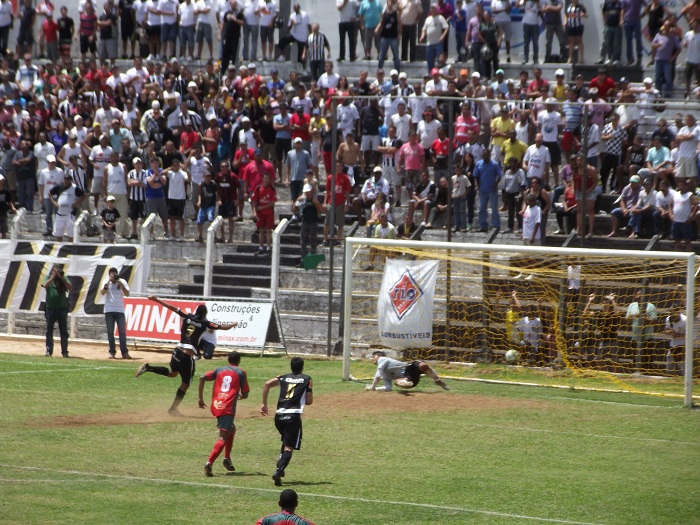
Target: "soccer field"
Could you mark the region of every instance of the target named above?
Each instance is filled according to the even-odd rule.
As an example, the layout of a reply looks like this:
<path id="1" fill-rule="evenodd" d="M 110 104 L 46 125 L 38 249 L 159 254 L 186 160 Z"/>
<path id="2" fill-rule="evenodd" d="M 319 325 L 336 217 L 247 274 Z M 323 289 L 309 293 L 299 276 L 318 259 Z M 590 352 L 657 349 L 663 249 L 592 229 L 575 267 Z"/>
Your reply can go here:
<path id="1" fill-rule="evenodd" d="M 426 379 L 409 394 L 365 392 L 362 384 L 340 382 L 340 361 L 307 360 L 305 370 L 314 380 L 314 404 L 305 410 L 303 447 L 292 459 L 283 483 L 299 492 L 299 513 L 319 525 L 378 524 L 433 525 L 437 523 L 509 525 L 535 523 L 629 525 L 700 524 L 700 411 L 683 409 L 679 399 L 447 381 L 453 390 L 445 393 Z M 272 417 L 260 417 L 261 389 L 266 379 L 289 371 L 289 359 L 244 357 L 240 366 L 247 371 L 251 389 L 250 398 L 239 402 L 233 460 L 237 472 L 228 474 L 217 460 L 213 478 L 204 477 L 203 466 L 217 435 L 211 412 L 196 408 L 196 384 L 190 389 L 180 409 L 186 417 L 172 419 L 166 413 L 180 380 L 148 374 L 134 379 L 137 362 L 66 359 L 0 354 L 0 486 L 0 523 L 47 523 L 252 524 L 263 515 L 276 511 L 279 491 L 271 479 L 280 446 Z M 222 359 L 197 364 L 199 372 L 224 364 Z M 211 393 L 211 382 L 204 391 L 207 403 Z"/>

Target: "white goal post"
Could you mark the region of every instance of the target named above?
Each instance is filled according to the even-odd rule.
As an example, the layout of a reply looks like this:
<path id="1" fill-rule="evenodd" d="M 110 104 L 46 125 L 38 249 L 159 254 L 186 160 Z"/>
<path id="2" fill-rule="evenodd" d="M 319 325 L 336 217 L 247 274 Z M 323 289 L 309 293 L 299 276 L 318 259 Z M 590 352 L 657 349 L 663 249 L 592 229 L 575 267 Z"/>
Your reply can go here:
<path id="1" fill-rule="evenodd" d="M 574 260 L 585 266 L 590 261 L 591 272 L 595 271 L 595 262 L 605 265 L 605 271 L 616 272 L 617 286 L 637 287 L 636 281 L 654 275 L 655 268 L 676 268 L 677 288 L 684 298 L 685 326 L 684 368 L 679 371 L 683 376 L 683 392 L 684 406 L 692 407 L 693 362 L 695 302 L 696 255 L 692 252 L 676 252 L 625 250 L 589 250 L 532 246 L 460 243 L 378 239 L 351 237 L 345 239 L 345 262 L 342 329 L 341 333 L 343 348 L 343 380 L 351 379 L 351 357 L 357 353 L 357 346 L 366 349 L 379 339 L 377 317 L 383 314 L 368 306 L 374 298 L 375 305 L 381 281 L 382 272 L 365 268 L 370 247 L 375 250 L 375 258 L 381 261 L 384 255 L 440 260 L 442 268 L 439 273 L 437 286 L 444 286 L 450 273 L 445 274 L 444 267 L 462 269 L 462 276 L 475 276 L 474 283 L 481 277 L 474 270 L 480 262 L 493 258 L 507 265 L 509 260 L 518 258 L 556 261 L 561 265 L 562 261 Z M 649 273 L 624 275 L 625 265 L 653 265 Z M 483 301 L 489 300 L 486 287 L 474 291 L 472 298 L 480 296 Z M 364 299 L 358 298 L 361 293 L 359 282 L 364 279 L 365 287 L 370 290 Z M 489 263 L 481 266 L 484 276 L 493 271 L 495 264 Z M 353 311 L 353 305 L 359 305 L 363 299 L 364 316 Z M 657 300 L 665 299 L 665 294 L 659 293 Z M 558 273 L 551 281 L 562 280 Z M 535 272 L 535 279 L 528 283 L 535 283 L 538 278 Z M 360 317 L 364 326 L 359 330 Z M 510 282 L 506 276 L 506 284 L 510 287 Z M 506 266 L 499 266 L 498 271 L 502 270 Z M 449 349 L 444 352 L 449 356 Z M 381 255 L 376 256 L 377 249 Z"/>

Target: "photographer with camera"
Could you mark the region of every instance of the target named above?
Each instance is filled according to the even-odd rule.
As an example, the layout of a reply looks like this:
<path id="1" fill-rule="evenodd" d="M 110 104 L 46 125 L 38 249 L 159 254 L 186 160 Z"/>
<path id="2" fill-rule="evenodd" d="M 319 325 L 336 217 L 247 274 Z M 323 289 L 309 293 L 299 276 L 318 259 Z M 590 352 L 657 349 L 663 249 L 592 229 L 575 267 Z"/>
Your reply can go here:
<path id="1" fill-rule="evenodd" d="M 52 356 L 53 352 L 53 332 L 55 323 L 58 322 L 61 341 L 61 351 L 64 358 L 69 358 L 68 347 L 68 294 L 72 289 L 72 285 L 59 264 L 54 264 L 49 273 L 42 286 L 46 291 L 45 307 L 46 329 L 46 356 Z"/>
<path id="2" fill-rule="evenodd" d="M 126 326 L 124 308 L 124 297 L 128 297 L 130 293 L 128 285 L 126 281 L 119 277 L 119 271 L 113 267 L 109 269 L 109 279 L 103 286 L 100 292 L 105 298 L 104 312 L 109 346 L 109 358 L 114 360 L 116 353 L 115 344 L 114 329 L 116 324 L 119 335 L 119 342 L 121 354 L 123 359 L 132 359 L 128 352 L 126 337 Z"/>

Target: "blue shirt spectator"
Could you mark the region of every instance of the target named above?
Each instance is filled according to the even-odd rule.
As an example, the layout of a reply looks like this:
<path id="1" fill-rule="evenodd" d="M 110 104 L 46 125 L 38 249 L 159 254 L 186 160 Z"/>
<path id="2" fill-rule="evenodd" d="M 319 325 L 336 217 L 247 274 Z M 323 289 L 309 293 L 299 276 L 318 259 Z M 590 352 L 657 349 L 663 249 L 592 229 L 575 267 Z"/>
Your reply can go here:
<path id="1" fill-rule="evenodd" d="M 479 191 L 488 193 L 497 192 L 498 190 L 498 184 L 502 177 L 502 171 L 499 165 L 490 159 L 490 154 L 486 156 L 487 149 L 485 152 L 485 158 L 477 162 L 475 169 L 473 174 L 479 185 Z"/>
<path id="2" fill-rule="evenodd" d="M 366 28 L 374 28 L 378 25 L 381 18 L 382 6 L 379 0 L 363 0 L 361 4 L 359 12 L 360 16 L 364 17 L 364 23 Z"/>

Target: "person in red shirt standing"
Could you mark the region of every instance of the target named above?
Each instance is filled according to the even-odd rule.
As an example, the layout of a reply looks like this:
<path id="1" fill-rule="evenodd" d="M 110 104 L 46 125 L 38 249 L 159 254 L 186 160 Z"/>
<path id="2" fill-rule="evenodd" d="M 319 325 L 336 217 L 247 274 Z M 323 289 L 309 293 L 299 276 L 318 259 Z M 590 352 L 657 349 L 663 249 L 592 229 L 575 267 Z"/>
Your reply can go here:
<path id="1" fill-rule="evenodd" d="M 256 255 L 271 255 L 271 232 L 274 227 L 274 206 L 277 199 L 276 191 L 274 187 L 271 183 L 271 178 L 270 173 L 263 173 L 262 184 L 256 187 L 251 197 L 251 204 L 253 208 L 253 219 L 256 223 L 258 229 L 259 241 L 259 250 Z"/>
<path id="2" fill-rule="evenodd" d="M 311 152 L 310 131 L 310 115 L 304 112 L 304 106 L 300 104 L 296 106 L 295 114 L 291 115 L 290 120 L 290 125 L 292 133 L 292 143 L 294 143 L 294 139 L 301 138 L 302 142 L 302 147 L 307 151 Z"/>
<path id="3" fill-rule="evenodd" d="M 245 197 L 252 196 L 256 188 L 262 184 L 264 175 L 267 174 L 274 183 L 275 171 L 273 165 L 269 162 L 263 159 L 263 151 L 260 147 L 254 151 L 253 162 L 248 163 L 240 173 L 240 177 L 243 183 Z"/>
<path id="4" fill-rule="evenodd" d="M 59 28 L 57 23 L 53 17 L 53 11 L 49 11 L 45 14 L 46 18 L 42 24 L 42 32 L 46 45 L 46 51 L 48 59 L 52 62 L 56 62 L 58 58 L 58 30 Z"/>
<path id="5" fill-rule="evenodd" d="M 436 184 L 439 184 L 441 178 L 448 178 L 449 174 L 448 164 L 450 141 L 446 134 L 445 128 L 441 126 L 438 130 L 438 138 L 434 140 L 431 146 L 431 150 L 434 161 L 434 180 Z"/>
<path id="6" fill-rule="evenodd" d="M 254 149 L 248 147 L 245 142 L 240 142 L 239 147 L 234 154 L 234 158 L 232 168 L 239 178 L 240 183 L 240 187 L 238 195 L 239 199 L 237 204 L 238 208 L 238 221 L 242 221 L 243 217 L 244 203 L 250 196 L 244 185 L 243 176 L 244 171 L 247 165 L 253 161 L 254 155 Z"/>
<path id="7" fill-rule="evenodd" d="M 335 226 L 337 227 L 336 242 L 339 243 L 343 240 L 344 231 L 345 215 L 349 208 L 349 201 L 352 188 L 349 177 L 342 171 L 336 174 L 335 181 L 335 188 L 333 194 L 334 218 Z M 324 246 L 328 246 L 328 242 L 330 227 L 330 210 L 327 210 L 325 217 L 325 223 L 323 231 L 323 242 Z M 327 179 L 326 188 L 332 187 L 332 174 L 328 174 Z M 331 202 L 331 196 L 330 192 L 326 192 L 326 203 L 328 206 Z"/>
<path id="8" fill-rule="evenodd" d="M 203 409 L 206 405 L 203 398 L 203 391 L 205 382 L 214 381 L 210 411 L 217 419 L 217 427 L 219 431 L 219 437 L 212 450 L 204 467 L 205 474 L 208 478 L 213 476 L 212 465 L 224 449 L 224 455 L 223 466 L 230 472 L 236 471 L 231 460 L 231 451 L 235 434 L 235 426 L 234 422 L 237 400 L 248 398 L 249 388 L 246 373 L 239 367 L 241 355 L 237 351 L 233 351 L 228 354 L 228 365 L 207 372 L 199 379 L 199 407 Z"/>
<path id="9" fill-rule="evenodd" d="M 614 80 L 608 76 L 606 68 L 600 68 L 598 71 L 598 75 L 589 82 L 589 89 L 594 87 L 598 88 L 598 94 L 601 99 L 607 100 L 610 98 L 615 96 L 617 86 Z"/>
<path id="10" fill-rule="evenodd" d="M 233 243 L 234 220 L 236 215 L 240 183 L 239 178 L 232 172 L 228 160 L 223 160 L 220 165 L 222 171 L 216 175 L 215 180 L 219 196 L 219 215 L 223 218 L 228 220 L 229 230 L 228 242 Z M 220 237 L 215 238 L 215 242 L 225 243 L 225 226 L 222 221 L 220 233 Z"/>

